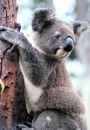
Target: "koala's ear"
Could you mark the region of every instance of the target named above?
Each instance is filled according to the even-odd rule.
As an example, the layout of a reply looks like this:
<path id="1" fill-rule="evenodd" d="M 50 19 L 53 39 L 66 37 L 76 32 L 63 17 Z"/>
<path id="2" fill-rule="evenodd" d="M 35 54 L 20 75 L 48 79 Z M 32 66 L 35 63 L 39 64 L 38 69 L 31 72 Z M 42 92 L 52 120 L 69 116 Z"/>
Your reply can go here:
<path id="1" fill-rule="evenodd" d="M 33 16 L 32 23 L 32 29 L 35 31 L 41 32 L 45 27 L 51 24 L 54 20 L 55 16 L 53 12 L 51 11 L 53 10 L 47 9 L 39 9 L 35 11 Z"/>
<path id="2" fill-rule="evenodd" d="M 74 22 L 72 23 L 74 32 L 76 36 L 79 36 L 80 35 L 89 28 L 89 23 L 88 22 L 84 22 L 76 21 L 78 22 Z"/>

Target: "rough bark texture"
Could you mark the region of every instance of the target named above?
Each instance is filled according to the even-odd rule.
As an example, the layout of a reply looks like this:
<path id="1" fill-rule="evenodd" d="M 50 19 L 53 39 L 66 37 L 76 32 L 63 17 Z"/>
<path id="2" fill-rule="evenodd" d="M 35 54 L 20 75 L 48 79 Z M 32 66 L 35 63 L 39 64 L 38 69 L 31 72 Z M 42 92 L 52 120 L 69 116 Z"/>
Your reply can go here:
<path id="1" fill-rule="evenodd" d="M 44 0 L 45 2 L 46 8 L 51 8 L 49 9 L 56 10 L 54 8 L 53 1 L 51 0 Z"/>
<path id="2" fill-rule="evenodd" d="M 83 20 L 86 20 L 87 10 L 87 2 L 84 0 L 76 0 L 76 7 L 75 12 L 76 10 L 77 19 L 85 21 Z"/>
<path id="3" fill-rule="evenodd" d="M 18 79 L 17 82 L 19 82 L 18 85 L 17 84 L 15 88 L 17 73 L 18 65 L 18 57 L 17 53 L 13 52 L 12 53 L 10 52 L 9 51 L 11 47 L 10 45 L 3 41 L 0 41 L 0 78 L 3 82 L 5 84 L 5 88 L 2 94 L 1 93 L 0 102 L 0 130 L 6 130 L 11 128 L 13 123 L 14 125 L 16 120 L 16 122 L 24 121 L 23 120 L 26 114 L 22 114 L 23 111 L 26 112 L 24 108 L 24 96 L 25 95 L 19 94 L 23 92 L 23 85 L 24 87 L 22 76 L 20 80 L 20 75 L 17 79 Z M 16 21 L 16 0 L 0 0 L 0 25 L 8 26 L 13 28 Z M 21 86 L 21 90 L 20 92 L 20 88 L 17 88 Z M 20 102 L 22 104 L 19 106 Z M 14 96 L 14 101 L 13 99 Z M 1 87 L 1 83 L 0 85 Z M 14 103 L 14 107 L 13 105 Z"/>
<path id="4" fill-rule="evenodd" d="M 76 54 L 77 56 L 81 61 L 84 65 L 86 69 L 86 75 L 90 75 L 90 29 L 87 29 L 89 30 L 85 32 L 79 37 L 76 49 Z M 87 0 L 76 0 L 77 5 L 76 3 L 76 9 L 77 19 L 79 20 L 86 21 L 90 22 L 90 16 L 89 18 L 90 13 L 88 9 L 89 9 L 89 4 Z"/>
<path id="5" fill-rule="evenodd" d="M 0 67 L 0 77 L 4 83 L 5 84 L 5 88 L 1 96 L 0 103 L 0 129 L 7 129 L 11 127 L 12 125 L 12 109 L 13 95 L 15 83 L 16 77 L 16 72 L 18 63 L 17 60 L 17 56 L 15 55 L 11 55 L 13 54 L 8 53 L 8 49 L 10 48 L 10 45 L 1 41 L 0 42 L 0 60 L 1 58 Z M 16 5 L 15 0 L 1 0 L 0 3 L 0 25 L 8 26 L 10 27 L 14 27 L 14 25 L 16 18 Z"/>

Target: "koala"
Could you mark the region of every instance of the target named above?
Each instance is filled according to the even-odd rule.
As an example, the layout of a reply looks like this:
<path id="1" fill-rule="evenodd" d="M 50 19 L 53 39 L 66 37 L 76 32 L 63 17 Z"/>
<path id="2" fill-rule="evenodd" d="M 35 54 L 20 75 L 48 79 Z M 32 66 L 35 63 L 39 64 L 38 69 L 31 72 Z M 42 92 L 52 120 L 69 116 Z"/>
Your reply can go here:
<path id="1" fill-rule="evenodd" d="M 80 97 L 78 95 L 73 88 L 68 75 L 65 65 L 65 60 L 71 53 L 76 44 L 76 41 L 80 34 L 88 28 L 88 24 L 85 22 L 74 22 L 68 23 L 61 20 L 56 17 L 52 10 L 48 9 L 39 9 L 34 12 L 34 14 L 32 20 L 32 29 L 33 39 L 34 43 L 30 43 L 24 35 L 16 30 L 9 28 L 1 26 L 0 27 L 0 39 L 3 40 L 7 41 L 9 43 L 13 46 L 17 46 L 17 47 L 19 54 L 19 61 L 24 80 L 25 86 L 25 95 L 27 111 L 29 113 L 32 111 L 36 113 L 39 113 L 36 117 L 32 123 L 32 128 L 30 129 L 37 130 L 85 130 L 88 128 L 86 127 L 85 112 L 84 107 Z M 27 127 L 26 130 L 28 129 Z"/>

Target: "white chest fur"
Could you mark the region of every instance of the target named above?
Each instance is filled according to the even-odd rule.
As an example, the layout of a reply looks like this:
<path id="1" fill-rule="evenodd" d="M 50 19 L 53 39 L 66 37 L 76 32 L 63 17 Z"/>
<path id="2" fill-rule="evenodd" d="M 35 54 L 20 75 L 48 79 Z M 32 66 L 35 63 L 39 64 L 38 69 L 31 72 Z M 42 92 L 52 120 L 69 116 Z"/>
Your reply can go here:
<path id="1" fill-rule="evenodd" d="M 37 106 L 35 104 L 39 99 L 43 92 L 42 88 L 35 86 L 31 83 L 31 82 L 26 76 L 23 69 L 22 65 L 20 63 L 21 70 L 24 78 L 25 86 L 25 91 L 26 105 L 28 114 L 32 109 L 37 109 Z"/>

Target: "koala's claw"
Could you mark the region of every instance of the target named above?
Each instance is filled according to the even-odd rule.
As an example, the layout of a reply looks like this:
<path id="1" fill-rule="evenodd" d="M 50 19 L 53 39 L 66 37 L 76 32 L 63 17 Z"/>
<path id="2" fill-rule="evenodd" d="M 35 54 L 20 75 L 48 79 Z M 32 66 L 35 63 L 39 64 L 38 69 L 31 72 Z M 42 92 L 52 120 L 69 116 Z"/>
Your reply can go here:
<path id="1" fill-rule="evenodd" d="M 20 32 L 21 26 L 19 23 L 15 23 L 14 29 L 18 31 L 19 32 Z"/>
<path id="2" fill-rule="evenodd" d="M 14 29 L 12 28 L 7 27 L 3 26 L 0 26 L 0 33 L 8 31 L 14 31 Z M 19 29 L 21 28 L 19 27 L 21 26 L 17 25 Z"/>
<path id="3" fill-rule="evenodd" d="M 14 45 L 12 45 L 12 46 L 8 51 L 8 53 L 12 53 L 18 50 L 18 44 Z"/>
<path id="4" fill-rule="evenodd" d="M 12 44 L 17 44 L 17 41 L 19 41 L 18 38 L 19 40 L 18 36 L 21 35 L 16 31 L 18 30 L 13 29 L 8 27 L 0 26 L 0 39 L 8 42 Z"/>
<path id="5" fill-rule="evenodd" d="M 5 28 L 6 27 L 1 26 L 0 27 L 0 33 L 6 31 L 8 30 Z"/>

